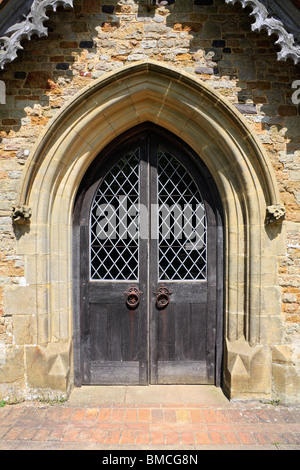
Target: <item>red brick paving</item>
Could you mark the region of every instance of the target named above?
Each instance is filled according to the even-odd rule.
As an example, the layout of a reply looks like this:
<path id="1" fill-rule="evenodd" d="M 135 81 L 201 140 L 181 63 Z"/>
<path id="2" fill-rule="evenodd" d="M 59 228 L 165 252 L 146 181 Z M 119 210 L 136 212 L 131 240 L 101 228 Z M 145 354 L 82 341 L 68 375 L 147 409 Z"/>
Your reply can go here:
<path id="1" fill-rule="evenodd" d="M 226 446 L 267 446 L 290 445 L 300 447 L 300 408 L 255 404 L 250 406 L 239 404 L 232 404 L 223 408 L 204 405 L 170 405 L 136 405 L 114 404 L 81 408 L 58 404 L 53 406 L 29 403 L 0 407 L 0 443 L 2 448 L 11 442 L 52 443 L 63 443 L 84 444 L 99 444 L 109 446 L 129 446 L 141 448 L 145 446 L 173 446 L 177 449 L 181 447 L 195 449 L 204 446 L 212 448 Z"/>

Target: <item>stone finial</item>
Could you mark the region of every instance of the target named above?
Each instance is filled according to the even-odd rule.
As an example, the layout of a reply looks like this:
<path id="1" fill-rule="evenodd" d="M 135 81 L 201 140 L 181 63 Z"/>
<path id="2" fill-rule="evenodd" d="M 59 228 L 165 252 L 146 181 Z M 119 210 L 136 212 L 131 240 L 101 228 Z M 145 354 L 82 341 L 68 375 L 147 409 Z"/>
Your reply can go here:
<path id="1" fill-rule="evenodd" d="M 12 209 L 11 217 L 12 217 L 14 225 L 15 224 L 24 224 L 29 222 L 32 214 L 31 208 L 28 206 L 21 204 L 15 204 Z"/>
<path id="2" fill-rule="evenodd" d="M 286 212 L 286 211 L 283 205 L 282 204 L 278 204 L 276 205 L 268 206 L 267 209 L 267 223 L 269 224 L 273 224 L 276 222 L 284 219 Z"/>

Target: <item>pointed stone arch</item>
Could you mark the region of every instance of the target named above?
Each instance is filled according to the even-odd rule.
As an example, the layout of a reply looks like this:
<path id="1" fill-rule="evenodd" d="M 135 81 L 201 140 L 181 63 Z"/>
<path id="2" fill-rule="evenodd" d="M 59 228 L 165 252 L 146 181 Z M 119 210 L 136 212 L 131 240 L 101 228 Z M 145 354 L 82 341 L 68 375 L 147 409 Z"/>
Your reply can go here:
<path id="1" fill-rule="evenodd" d="M 26 270 L 26 286 L 17 288 L 23 296 L 26 288 L 29 295 L 37 301 L 34 310 L 37 332 L 35 345 L 26 346 L 27 384 L 34 389 L 53 388 L 47 385 L 47 370 L 52 371 L 51 380 L 53 385 L 53 363 L 61 365 L 55 371 L 60 391 L 64 380 L 66 392 L 72 384 L 72 343 L 76 330 L 72 315 L 72 214 L 77 190 L 87 169 L 102 149 L 124 132 L 144 122 L 150 121 L 177 135 L 198 154 L 213 175 L 222 200 L 225 217 L 225 313 L 225 338 L 228 344 L 224 361 L 224 385 L 230 396 L 240 396 L 246 393 L 265 396 L 271 393 L 271 370 L 270 345 L 280 342 L 280 325 L 281 317 L 277 277 L 277 257 L 281 248 L 280 229 L 266 225 L 267 207 L 280 205 L 278 189 L 268 158 L 262 146 L 237 110 L 221 96 L 199 80 L 188 74 L 151 62 L 144 62 L 125 67 L 94 82 L 73 98 L 48 125 L 28 159 L 19 195 L 19 202 L 32 210 L 30 229 L 25 231 L 18 241 L 18 252 L 24 255 Z M 37 377 L 33 365 L 37 355 L 45 361 L 43 377 Z M 242 361 L 247 374 L 241 375 L 237 366 Z"/>

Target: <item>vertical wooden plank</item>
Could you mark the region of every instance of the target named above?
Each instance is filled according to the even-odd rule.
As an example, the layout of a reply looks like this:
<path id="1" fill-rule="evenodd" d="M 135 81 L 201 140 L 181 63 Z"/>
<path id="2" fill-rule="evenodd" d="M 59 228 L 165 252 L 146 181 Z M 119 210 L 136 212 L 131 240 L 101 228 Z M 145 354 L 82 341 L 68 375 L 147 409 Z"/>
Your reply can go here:
<path id="1" fill-rule="evenodd" d="M 159 361 L 171 361 L 175 359 L 175 317 L 176 305 L 170 303 L 166 309 L 158 310 L 157 314 L 158 322 L 158 338 L 157 346 L 158 350 L 157 359 Z"/>
<path id="2" fill-rule="evenodd" d="M 90 353 L 91 361 L 104 361 L 108 359 L 108 345 L 109 341 L 107 327 L 108 311 L 108 306 L 105 304 L 90 304 L 90 324 L 91 322 L 90 334 L 91 338 L 90 343 Z"/>
<path id="3" fill-rule="evenodd" d="M 159 331 L 160 317 L 161 313 L 156 307 L 155 297 L 154 293 L 157 292 L 158 280 L 158 204 L 157 175 L 158 142 L 154 135 L 150 133 L 148 147 L 149 157 L 149 174 L 150 196 L 150 205 L 151 209 L 150 214 L 150 221 L 149 260 L 151 260 L 149 264 L 149 313 L 150 323 L 149 334 L 150 356 L 150 383 L 154 384 L 158 383 L 158 360 L 160 352 Z"/>
<path id="4" fill-rule="evenodd" d="M 139 308 L 133 310 L 127 309 L 122 309 L 122 317 L 120 318 L 121 330 L 121 357 L 123 361 L 139 361 L 139 330 L 140 326 L 139 323 L 139 319 L 141 307 L 137 307 Z"/>
<path id="5" fill-rule="evenodd" d="M 81 359 L 81 339 L 80 332 L 81 328 L 80 323 L 80 307 L 81 309 L 80 300 L 80 254 L 81 250 L 80 243 L 80 227 L 78 223 L 79 215 L 80 215 L 78 205 L 75 209 L 73 216 L 73 245 L 72 268 L 73 275 L 72 284 L 73 312 L 73 344 L 74 366 L 74 383 L 77 387 L 81 386 L 82 382 Z"/>
<path id="6" fill-rule="evenodd" d="M 121 350 L 121 361 L 128 361 L 132 360 L 132 353 L 133 331 L 136 327 L 136 325 L 132 324 L 134 317 L 134 311 L 130 311 L 126 308 L 122 308 L 122 313 L 119 320 L 120 322 L 120 332 L 121 336 L 120 340 Z"/>
<path id="7" fill-rule="evenodd" d="M 207 209 L 209 220 L 215 223 L 210 222 L 208 225 L 208 238 L 209 242 L 208 247 L 208 267 L 207 271 L 208 285 L 209 287 L 207 293 L 207 350 L 206 354 L 208 378 L 211 379 L 215 378 L 216 354 L 216 323 L 217 319 L 216 300 L 216 287 L 217 267 L 216 256 L 217 242 L 216 223 L 213 212 L 210 208 Z"/>
<path id="8" fill-rule="evenodd" d="M 82 377 L 83 383 L 90 383 L 90 315 L 88 297 L 89 264 L 89 257 L 87 248 L 89 244 L 88 242 L 89 238 L 89 227 L 85 224 L 80 227 L 80 244 L 81 248 L 80 271 L 81 282 L 80 283 L 80 306 L 81 346 L 81 357 Z"/>
<path id="9" fill-rule="evenodd" d="M 140 215 L 139 238 L 139 283 L 140 291 L 142 292 L 138 309 L 135 315 L 136 328 L 134 334 L 134 357 L 138 358 L 140 365 L 140 384 L 149 384 L 148 370 L 149 366 L 149 258 L 149 232 L 150 228 L 149 211 L 150 206 L 149 199 L 149 161 L 148 138 L 147 132 L 140 143 Z"/>
<path id="10" fill-rule="evenodd" d="M 191 351 L 190 352 L 190 360 L 196 360 L 205 361 L 206 359 L 207 328 L 207 304 L 195 303 L 190 305 L 191 313 L 191 329 L 189 342 Z"/>
<path id="11" fill-rule="evenodd" d="M 216 386 L 219 387 L 221 386 L 222 376 L 223 354 L 224 321 L 223 319 L 224 317 L 223 313 L 224 311 L 224 279 L 223 275 L 224 265 L 224 239 L 222 219 L 221 215 L 216 205 L 217 219 L 217 264 L 216 268 L 217 270 L 216 301 L 216 347 Z"/>
<path id="12" fill-rule="evenodd" d="M 120 314 L 124 306 L 119 304 L 108 304 L 108 319 L 107 323 L 108 339 L 108 360 L 113 361 L 122 361 L 121 338 L 122 338 L 121 329 L 122 323 Z"/>
<path id="13" fill-rule="evenodd" d="M 190 320 L 191 322 L 190 307 L 191 307 L 189 303 L 185 304 L 181 304 L 174 305 L 174 311 L 173 313 L 175 322 L 174 329 L 175 340 L 174 343 L 174 360 L 180 361 L 184 361 L 190 359 L 191 351 L 191 341 L 190 333 L 191 335 Z"/>

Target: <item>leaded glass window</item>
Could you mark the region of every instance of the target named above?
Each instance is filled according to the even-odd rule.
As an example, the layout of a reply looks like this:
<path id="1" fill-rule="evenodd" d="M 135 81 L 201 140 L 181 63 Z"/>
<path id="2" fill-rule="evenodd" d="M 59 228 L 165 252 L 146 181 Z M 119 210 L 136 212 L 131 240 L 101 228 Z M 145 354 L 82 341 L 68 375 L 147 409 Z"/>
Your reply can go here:
<path id="1" fill-rule="evenodd" d="M 138 221 L 140 182 L 139 174 L 140 164 L 140 152 L 138 148 L 122 158 L 109 172 L 99 186 L 94 198 L 91 211 L 90 230 L 90 274 L 91 280 L 116 280 L 137 281 L 139 276 L 139 250 Z"/>
<path id="2" fill-rule="evenodd" d="M 207 242 L 206 237 L 207 227 L 205 207 L 197 185 L 189 173 L 177 159 L 160 148 L 158 158 L 158 193 L 159 215 L 159 240 L 158 244 L 159 256 L 159 280 L 201 280 L 206 279 L 206 248 Z"/>

